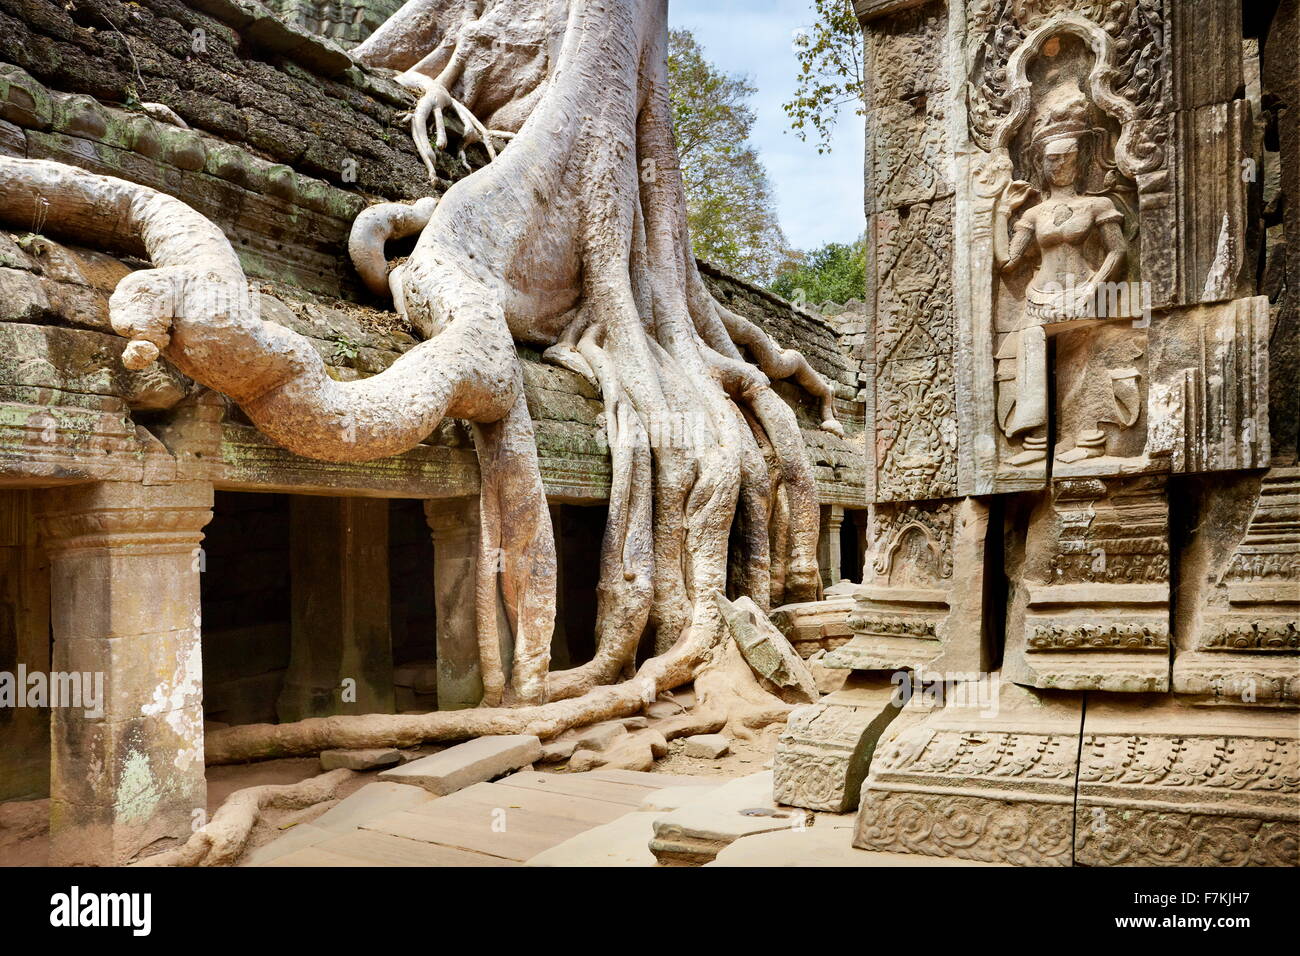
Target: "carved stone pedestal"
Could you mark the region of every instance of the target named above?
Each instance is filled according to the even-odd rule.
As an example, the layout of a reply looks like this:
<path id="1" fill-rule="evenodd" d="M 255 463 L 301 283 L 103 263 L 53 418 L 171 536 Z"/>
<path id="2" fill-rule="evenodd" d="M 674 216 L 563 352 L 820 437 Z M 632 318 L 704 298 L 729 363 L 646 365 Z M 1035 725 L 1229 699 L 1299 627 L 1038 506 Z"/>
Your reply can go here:
<path id="1" fill-rule="evenodd" d="M 1175 696 L 1089 695 L 1082 742 L 1075 829 L 1075 863 L 1092 866 L 1294 866 L 1300 864 L 1300 726 L 1296 711 L 1224 706 L 1194 706 Z"/>
<path id="2" fill-rule="evenodd" d="M 1031 515 L 1023 552 L 1012 569 L 1013 592 L 1008 619 L 1004 677 L 1030 686 L 1073 690 L 1164 691 L 1170 686 L 1168 510 L 1162 475 L 1125 479 L 1076 478 L 1054 482 L 1050 500 L 1040 499 Z"/>
<path id="3" fill-rule="evenodd" d="M 1048 696 L 1003 682 L 995 707 L 947 706 L 882 741 L 862 793 L 854 844 L 858 848 L 1037 866 L 1071 864 L 1075 774 L 1082 703 L 1081 695 Z"/>
<path id="4" fill-rule="evenodd" d="M 1244 703 L 1300 703 L 1300 468 L 1274 468 L 1261 478 L 1253 475 L 1207 481 L 1206 500 L 1185 553 L 1177 623 L 1179 637 L 1173 672 L 1174 692 Z"/>
<path id="5" fill-rule="evenodd" d="M 857 670 L 934 669 L 979 673 L 989 667 L 985 625 L 985 548 L 989 530 L 988 509 L 974 498 L 957 501 L 923 502 L 908 506 L 876 505 L 872 550 L 865 566 L 864 584 L 855 591 L 855 606 L 847 621 L 855 637 L 826 656 L 825 666 Z"/>

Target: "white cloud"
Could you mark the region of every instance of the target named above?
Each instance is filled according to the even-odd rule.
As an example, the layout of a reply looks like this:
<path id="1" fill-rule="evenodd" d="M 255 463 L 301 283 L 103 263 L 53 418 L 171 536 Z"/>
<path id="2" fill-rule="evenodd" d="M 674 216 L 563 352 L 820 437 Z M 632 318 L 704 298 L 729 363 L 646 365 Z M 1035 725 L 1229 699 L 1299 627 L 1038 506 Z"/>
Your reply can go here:
<path id="1" fill-rule="evenodd" d="M 819 155 L 813 142 L 801 142 L 791 130 L 781 104 L 793 97 L 797 66 L 792 43 L 795 30 L 812 22 L 811 0 L 670 0 L 669 26 L 690 29 L 704 48 L 706 57 L 725 72 L 746 74 L 759 89 L 751 102 L 758 116 L 752 136 L 774 186 L 780 220 L 791 243 L 798 248 L 814 248 L 831 241 L 848 242 L 858 237 L 866 226 L 863 209 L 865 131 L 863 118 L 855 115 L 851 107 L 843 108 L 829 154 Z"/>

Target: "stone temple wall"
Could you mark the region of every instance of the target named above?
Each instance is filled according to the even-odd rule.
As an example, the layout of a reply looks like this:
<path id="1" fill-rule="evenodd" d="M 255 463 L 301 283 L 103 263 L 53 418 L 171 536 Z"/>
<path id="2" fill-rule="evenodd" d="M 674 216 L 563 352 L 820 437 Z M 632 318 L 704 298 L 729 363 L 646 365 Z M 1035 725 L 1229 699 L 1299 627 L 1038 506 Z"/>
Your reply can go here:
<path id="1" fill-rule="evenodd" d="M 775 761 L 778 797 L 795 805 L 843 811 L 859 804 L 857 847 L 1018 864 L 1300 864 L 1300 473 L 1296 453 L 1300 264 L 1297 3 L 1218 0 L 856 0 L 867 61 L 868 286 L 864 365 L 872 523 L 867 564 L 848 622 L 855 636 L 824 660 L 851 672 L 844 690 L 793 716 Z M 899 675 L 916 696 L 896 693 Z"/>
<path id="2" fill-rule="evenodd" d="M 355 713 L 422 705 L 472 706 L 480 696 L 471 594 L 477 538 L 478 465 L 466 426 L 451 420 L 406 454 L 366 464 L 334 464 L 300 458 L 271 443 L 230 403 L 160 363 L 147 373 L 126 372 L 108 320 L 107 298 L 123 274 L 146 265 L 117 251 L 81 248 L 44 234 L 40 219 L 0 237 L 0 669 L 103 672 L 114 690 L 100 716 L 68 709 L 0 711 L 0 799 L 50 795 L 54 862 L 121 862 L 155 840 L 189 833 L 192 808 L 203 806 L 203 713 L 234 720 L 339 712 L 339 675 L 361 675 Z M 308 336 L 338 380 L 380 373 L 417 342 L 413 331 L 363 289 L 345 252 L 350 223 L 370 202 L 438 195 L 488 158 L 476 144 L 461 163 L 458 124 L 449 117 L 450 148 L 438 156 L 437 181 L 430 183 L 401 117 L 414 101 L 386 72 L 361 68 L 308 21 L 250 0 L 82 0 L 65 6 L 38 0 L 0 0 L 0 154 L 54 160 L 147 185 L 184 200 L 224 229 L 256 291 L 263 318 Z M 713 289 L 787 345 L 798 347 L 835 386 L 845 439 L 819 430 L 812 399 L 795 385 L 780 385 L 804 428 L 825 512 L 864 504 L 864 421 L 853 366 L 831 324 L 706 266 Z M 599 396 L 587 382 L 521 346 L 528 406 L 535 424 L 543 477 L 559 535 L 586 542 L 608 492 L 610 470 Z M 409 579 L 432 550 L 431 595 L 409 608 L 388 601 L 391 581 Z M 436 663 L 418 639 L 399 647 L 399 633 L 435 622 Z M 227 568 L 204 567 L 233 560 L 263 588 L 232 589 Z M 563 655 L 583 652 L 582 634 L 564 637 Z M 288 610 L 283 575 L 285 522 L 289 541 Z M 293 581 L 307 581 L 316 601 L 304 602 Z M 580 599 L 573 574 L 560 602 Z M 180 122 L 144 104 L 167 105 Z M 347 8 L 382 13 L 380 2 Z"/>
<path id="3" fill-rule="evenodd" d="M 327 38 L 349 48 L 362 42 L 401 7 L 405 0 L 269 0 L 267 6 L 278 14 L 279 18 L 320 37 Z"/>

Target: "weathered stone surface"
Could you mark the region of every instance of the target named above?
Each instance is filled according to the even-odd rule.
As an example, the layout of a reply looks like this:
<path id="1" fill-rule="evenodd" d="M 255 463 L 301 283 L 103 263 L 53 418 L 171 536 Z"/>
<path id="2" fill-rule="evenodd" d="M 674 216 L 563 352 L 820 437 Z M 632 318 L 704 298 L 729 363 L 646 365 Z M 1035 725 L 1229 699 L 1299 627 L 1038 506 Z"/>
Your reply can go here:
<path id="1" fill-rule="evenodd" d="M 648 867 L 657 865 L 656 857 L 648 848 L 654 833 L 655 812 L 633 812 L 573 837 L 529 859 L 525 865 L 531 867 Z"/>
<path id="2" fill-rule="evenodd" d="M 335 834 L 350 832 L 365 823 L 391 812 L 411 809 L 434 799 L 429 791 L 417 786 L 395 782 L 385 782 L 381 780 L 367 784 L 333 806 L 312 823 L 313 827 Z"/>
<path id="3" fill-rule="evenodd" d="M 1150 406 L 1147 418 L 1147 453 L 1153 457 L 1166 457 L 1172 474 L 1267 467 L 1271 459 L 1268 386 L 1268 340 L 1270 321 L 1267 297 L 1259 296 L 1220 304 L 1167 312 L 1154 319 L 1151 327 Z"/>
<path id="4" fill-rule="evenodd" d="M 527 735 L 502 735 L 482 737 L 449 748 L 441 752 L 380 773 L 380 781 L 418 786 L 438 796 L 453 793 L 473 784 L 489 780 L 531 764 L 542 756 L 539 738 Z"/>
<path id="5" fill-rule="evenodd" d="M 597 751 L 606 749 L 619 738 L 627 735 L 628 731 L 622 721 L 609 721 L 596 724 L 583 730 L 577 737 L 576 742 L 578 748 Z"/>
<path id="6" fill-rule="evenodd" d="M 770 620 L 806 661 L 818 650 L 827 651 L 834 649 L 846 642 L 853 634 L 848 625 L 848 617 L 853 605 L 853 597 L 849 595 L 830 597 L 826 600 L 783 605 L 771 611 Z"/>
<path id="7" fill-rule="evenodd" d="M 547 741 L 542 744 L 539 762 L 546 763 L 563 761 L 568 759 L 574 755 L 578 743 L 574 740 L 557 739 L 552 741 Z"/>
<path id="8" fill-rule="evenodd" d="M 646 811 L 668 812 L 682 808 L 701 799 L 717 786 L 712 784 L 704 786 L 678 786 L 661 788 L 646 794 L 640 805 L 640 809 Z"/>
<path id="9" fill-rule="evenodd" d="M 847 687 L 816 703 L 793 711 L 779 739 L 774 760 L 774 797 L 781 804 L 837 813 L 856 809 L 860 790 L 880 738 L 901 711 L 903 703 L 896 682 L 882 673 L 853 673 Z"/>
<path id="10" fill-rule="evenodd" d="M 1168 508 L 1163 475 L 1122 480 L 1072 479 L 1055 482 L 1052 500 L 1040 500 L 1030 517 L 1023 553 L 1009 554 L 1008 566 L 1012 577 L 1003 677 L 1040 688 L 1139 692 L 1169 689 L 1170 638 L 1169 633 L 1170 570 Z"/>
<path id="11" fill-rule="evenodd" d="M 347 750 L 326 750 L 321 752 L 320 757 L 321 769 L 325 771 L 342 768 L 360 771 L 370 770 L 401 763 L 401 752 L 392 748 L 379 748 L 377 749 Z"/>
<path id="12" fill-rule="evenodd" d="M 785 637 L 749 597 L 743 596 L 731 603 L 718 592 L 716 599 L 733 637 L 746 661 L 755 672 L 775 686 L 787 702 L 810 702 L 816 700 L 819 695 L 811 673 Z"/>
<path id="13" fill-rule="evenodd" d="M 993 866 L 1000 865 L 959 859 L 862 850 L 852 846 L 852 824 L 820 815 L 813 826 L 799 830 L 776 831 L 744 837 L 723 848 L 714 860 L 704 865 L 711 867 L 868 867 Z"/>
<path id="14" fill-rule="evenodd" d="M 44 492 L 41 521 L 50 562 L 51 628 L 54 640 L 53 669 L 64 674 L 99 674 L 102 685 L 69 706 L 52 707 L 51 862 L 120 865 L 158 839 L 189 837 L 194 809 L 205 806 L 199 587 L 195 556 L 211 514 L 212 488 L 201 482 L 152 487 L 122 482 L 63 487 Z"/>
<path id="15" fill-rule="evenodd" d="M 655 818 L 650 849 L 661 864 L 677 866 L 697 866 L 711 861 L 723 847 L 742 837 L 755 833 L 806 826 L 809 820 L 806 811 L 777 808 L 772 798 L 772 772 L 763 772 L 730 781 L 687 805 Z"/>
<path id="16" fill-rule="evenodd" d="M 707 735 L 694 735 L 685 738 L 683 752 L 688 757 L 707 759 L 716 759 L 726 754 L 730 748 L 730 740 L 724 734 L 709 734 Z"/>
<path id="17" fill-rule="evenodd" d="M 1300 468 L 1273 468 L 1264 475 L 1208 477 L 1194 487 L 1198 510 L 1187 518 L 1193 530 L 1182 552 L 1181 577 L 1174 627 L 1176 643 L 1172 680 L 1174 693 L 1226 702 L 1275 704 L 1300 701 Z"/>
<path id="18" fill-rule="evenodd" d="M 1300 817 L 1300 731 L 1294 711 L 1263 711 L 1241 707 L 1198 708 L 1170 695 L 1148 697 L 1140 708 L 1109 698 L 1090 703 L 1084 720 L 1074 834 L 1076 863 L 1091 866 L 1300 866 Z"/>
<path id="19" fill-rule="evenodd" d="M 855 605 L 846 622 L 855 634 L 850 641 L 825 656 L 825 667 L 867 670 L 926 666 L 951 672 L 978 672 L 988 669 L 991 656 L 985 576 L 995 571 L 984 559 L 991 535 L 988 506 L 974 498 L 953 502 L 925 502 L 907 506 L 877 504 L 872 529 L 871 548 L 864 569 L 864 585 L 855 589 Z"/>

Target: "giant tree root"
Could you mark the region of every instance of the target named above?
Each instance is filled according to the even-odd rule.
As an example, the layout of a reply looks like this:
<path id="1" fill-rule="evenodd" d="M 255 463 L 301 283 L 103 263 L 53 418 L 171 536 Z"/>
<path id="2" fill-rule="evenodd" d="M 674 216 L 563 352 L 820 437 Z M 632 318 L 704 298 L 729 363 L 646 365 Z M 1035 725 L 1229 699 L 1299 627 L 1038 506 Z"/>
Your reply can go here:
<path id="1" fill-rule="evenodd" d="M 143 859 L 134 865 L 156 867 L 229 866 L 238 861 L 262 812 L 269 809 L 297 810 L 302 809 L 334 798 L 342 785 L 355 776 L 355 771 L 338 769 L 289 785 L 265 785 L 239 790 L 229 796 L 205 826 L 193 834 L 187 842 L 179 847 Z"/>
<path id="2" fill-rule="evenodd" d="M 717 721 L 732 735 L 750 739 L 758 729 L 784 719 L 792 707 L 762 688 L 745 662 L 729 632 L 721 626 L 685 635 L 669 652 L 646 661 L 631 680 L 595 688 L 580 696 L 541 705 L 518 707 L 491 707 L 413 715 L 373 715 L 324 717 L 283 724 L 252 724 L 219 729 L 206 737 L 206 762 L 210 765 L 314 754 L 327 749 L 403 748 L 430 742 L 451 742 L 492 735 L 529 734 L 546 740 L 570 729 L 639 713 L 662 693 L 694 680 L 702 719 L 711 724 Z"/>

